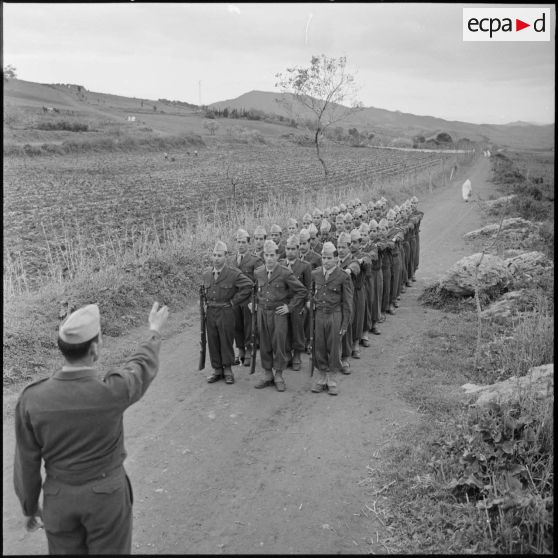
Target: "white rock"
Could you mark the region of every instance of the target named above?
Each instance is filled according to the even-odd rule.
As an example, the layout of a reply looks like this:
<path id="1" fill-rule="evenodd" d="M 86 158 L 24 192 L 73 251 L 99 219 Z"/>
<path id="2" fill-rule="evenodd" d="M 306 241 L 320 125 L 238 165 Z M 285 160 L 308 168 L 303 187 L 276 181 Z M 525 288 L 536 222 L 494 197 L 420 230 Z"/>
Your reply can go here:
<path id="1" fill-rule="evenodd" d="M 504 381 L 484 386 L 473 384 L 465 384 L 461 386 L 466 395 L 472 396 L 473 402 L 476 406 L 486 406 L 489 402 L 504 403 L 511 403 L 519 400 L 519 398 L 527 394 L 538 399 L 543 399 L 553 395 L 554 378 L 553 363 L 531 368 L 526 376 L 518 377 L 514 376 Z"/>
<path id="2" fill-rule="evenodd" d="M 503 220 L 500 234 L 506 231 L 514 231 L 522 236 L 528 233 L 534 232 L 539 230 L 540 224 L 536 222 L 532 222 L 521 218 L 509 218 Z M 495 223 L 469 232 L 464 235 L 465 240 L 474 240 L 478 238 L 490 238 L 497 234 L 497 233 L 500 228 L 500 223 Z"/>
<path id="3" fill-rule="evenodd" d="M 521 289 L 506 293 L 496 301 L 491 304 L 483 311 L 481 315 L 484 319 L 488 319 L 500 322 L 504 322 L 513 316 L 525 311 L 532 310 L 536 302 L 536 298 L 533 296 L 532 292 L 526 289 Z"/>
<path id="4" fill-rule="evenodd" d="M 474 294 L 475 288 L 475 273 L 476 267 L 481 258 L 481 253 L 477 253 L 470 256 L 464 257 L 453 265 L 444 275 L 439 281 L 439 286 L 448 291 L 458 295 L 465 296 Z M 481 291 L 499 284 L 506 285 L 509 283 L 510 277 L 507 267 L 503 259 L 490 254 L 484 254 L 478 270 L 478 276 L 479 288 Z"/>

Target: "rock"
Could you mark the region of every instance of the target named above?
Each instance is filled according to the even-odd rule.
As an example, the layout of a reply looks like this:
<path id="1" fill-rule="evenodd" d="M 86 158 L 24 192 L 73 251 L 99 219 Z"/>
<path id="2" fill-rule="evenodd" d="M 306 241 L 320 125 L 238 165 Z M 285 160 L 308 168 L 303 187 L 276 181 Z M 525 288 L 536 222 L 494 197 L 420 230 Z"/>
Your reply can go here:
<path id="1" fill-rule="evenodd" d="M 464 257 L 453 265 L 444 275 L 439 281 L 439 287 L 457 295 L 464 296 L 473 295 L 475 290 L 475 269 L 481 257 L 481 253 L 477 253 L 470 256 Z M 503 287 L 509 284 L 510 276 L 505 261 L 497 256 L 485 253 L 478 269 L 478 275 L 479 289 L 482 291 L 500 284 Z"/>
<path id="2" fill-rule="evenodd" d="M 520 290 L 512 291 L 504 294 L 501 298 L 491 304 L 481 313 L 482 318 L 495 321 L 500 323 L 505 322 L 512 317 L 522 312 L 532 310 L 535 306 L 537 299 L 532 290 L 522 289 Z"/>
<path id="3" fill-rule="evenodd" d="M 466 384 L 461 386 L 467 396 L 469 394 L 474 402 L 472 404 L 478 406 L 487 406 L 490 402 L 503 403 L 512 403 L 517 401 L 526 394 L 533 396 L 538 399 L 544 399 L 553 395 L 554 378 L 553 363 L 532 368 L 525 376 L 519 377 L 513 376 L 507 380 L 484 386 L 472 384 Z"/>
<path id="4" fill-rule="evenodd" d="M 493 210 L 502 208 L 504 206 L 517 196 L 514 194 L 512 194 L 507 196 L 501 197 L 495 200 L 489 200 L 485 202 L 485 207 L 488 209 Z"/>
<path id="5" fill-rule="evenodd" d="M 539 223 L 526 220 L 522 218 L 509 218 L 503 220 L 500 234 L 509 237 L 514 235 L 522 237 L 527 236 L 532 233 L 538 233 L 540 225 Z M 501 226 L 498 222 L 469 232 L 464 235 L 465 240 L 488 239 L 496 235 Z"/>
<path id="6" fill-rule="evenodd" d="M 515 275 L 518 273 L 539 273 L 541 269 L 553 268 L 553 262 L 544 253 L 536 251 L 532 251 L 530 252 L 525 252 L 515 256 L 513 256 L 505 260 L 505 262 L 511 274 Z"/>

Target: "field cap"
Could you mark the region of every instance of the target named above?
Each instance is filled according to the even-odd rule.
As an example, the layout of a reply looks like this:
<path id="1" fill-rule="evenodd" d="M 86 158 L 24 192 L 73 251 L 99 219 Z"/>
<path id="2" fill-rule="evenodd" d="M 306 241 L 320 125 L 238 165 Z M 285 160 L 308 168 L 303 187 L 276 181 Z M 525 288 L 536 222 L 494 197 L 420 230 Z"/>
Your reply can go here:
<path id="1" fill-rule="evenodd" d="M 218 240 L 218 242 L 217 240 L 213 249 L 214 253 L 216 251 L 223 251 L 228 252 L 228 250 L 226 244 L 222 241 Z"/>
<path id="2" fill-rule="evenodd" d="M 332 242 L 328 241 L 323 244 L 322 249 L 322 254 L 334 253 L 337 250 L 335 246 Z"/>
<path id="3" fill-rule="evenodd" d="M 318 232 L 318 230 L 314 223 L 313 223 L 308 226 L 308 231 L 312 236 L 312 233 L 317 234 Z"/>
<path id="4" fill-rule="evenodd" d="M 312 221 L 312 215 L 309 213 L 305 213 L 303 217 L 302 218 L 303 221 Z"/>
<path id="5" fill-rule="evenodd" d="M 265 228 L 259 224 L 254 231 L 254 236 L 259 235 L 267 236 L 267 234 Z"/>
<path id="6" fill-rule="evenodd" d="M 304 228 L 300 230 L 299 235 L 299 240 L 302 241 L 308 241 L 310 238 L 310 234 L 308 230 L 309 229 Z"/>
<path id="7" fill-rule="evenodd" d="M 386 218 L 382 218 L 379 223 L 379 227 L 386 227 L 388 226 L 388 222 Z"/>
<path id="8" fill-rule="evenodd" d="M 354 217 L 362 217 L 362 211 L 358 205 L 357 207 L 355 207 L 353 214 Z"/>
<path id="9" fill-rule="evenodd" d="M 282 233 L 282 230 L 280 226 L 276 224 L 273 224 L 271 227 L 270 232 L 273 233 Z"/>
<path id="10" fill-rule="evenodd" d="M 347 211 L 347 206 L 343 203 L 342 202 L 339 206 L 340 212 L 346 213 L 345 212 Z"/>
<path id="11" fill-rule="evenodd" d="M 298 223 L 296 219 L 292 218 L 289 218 L 287 222 L 288 227 L 289 226 L 293 226 L 293 225 L 298 227 Z"/>
<path id="12" fill-rule="evenodd" d="M 298 248 L 300 244 L 300 243 L 298 235 L 293 235 L 289 236 L 286 242 L 286 246 L 289 247 L 294 247 Z"/>
<path id="13" fill-rule="evenodd" d="M 350 244 L 351 240 L 351 236 L 350 234 L 346 232 L 342 232 L 339 236 L 337 240 L 338 245 L 340 244 L 338 243 L 343 243 Z"/>
<path id="14" fill-rule="evenodd" d="M 414 195 L 411 199 L 411 203 L 416 204 L 418 203 L 418 198 L 415 196 Z"/>
<path id="15" fill-rule="evenodd" d="M 278 251 L 278 247 L 276 243 L 272 240 L 265 240 L 263 248 L 264 252 L 276 251 L 277 252 Z"/>
<path id="16" fill-rule="evenodd" d="M 363 204 L 362 203 L 359 198 L 355 198 L 354 202 L 355 206 L 359 206 Z"/>
<path id="17" fill-rule="evenodd" d="M 317 208 L 315 208 L 312 213 L 313 216 L 322 216 L 322 212 L 321 209 Z"/>
<path id="18" fill-rule="evenodd" d="M 374 228 L 378 228 L 379 226 L 378 222 L 374 219 L 372 219 L 369 223 L 369 227 L 370 229 Z"/>
<path id="19" fill-rule="evenodd" d="M 344 217 L 342 213 L 340 213 L 336 216 L 335 221 L 337 223 L 344 223 Z"/>
<path id="20" fill-rule="evenodd" d="M 344 221 L 351 221 L 353 220 L 353 216 L 348 212 L 344 214 Z"/>
<path id="21" fill-rule="evenodd" d="M 327 219 L 323 219 L 320 225 L 320 231 L 325 232 L 329 232 L 331 228 L 331 224 Z"/>
<path id="22" fill-rule="evenodd" d="M 331 209 L 331 213 L 334 214 L 339 214 L 340 210 L 338 206 L 333 206 Z"/>
<path id="23" fill-rule="evenodd" d="M 393 209 L 391 209 L 387 212 L 387 216 L 386 216 L 388 220 L 390 219 L 394 219 L 396 216 L 395 211 L 394 213 Z"/>
<path id="24" fill-rule="evenodd" d="M 75 311 L 60 325 L 59 332 L 59 336 L 62 341 L 72 344 L 77 344 L 86 342 L 94 338 L 100 331 L 100 312 L 97 304 L 89 304 Z"/>
<path id="25" fill-rule="evenodd" d="M 361 240 L 362 236 L 359 230 L 357 229 L 353 229 L 350 234 L 350 239 L 351 241 L 356 240 Z"/>
<path id="26" fill-rule="evenodd" d="M 364 222 L 362 222 L 358 230 L 360 231 L 362 235 L 367 235 L 369 232 L 369 227 L 368 223 Z"/>
<path id="27" fill-rule="evenodd" d="M 249 233 L 244 229 L 240 228 L 239 228 L 236 233 L 236 240 L 238 240 L 249 239 L 250 237 Z"/>

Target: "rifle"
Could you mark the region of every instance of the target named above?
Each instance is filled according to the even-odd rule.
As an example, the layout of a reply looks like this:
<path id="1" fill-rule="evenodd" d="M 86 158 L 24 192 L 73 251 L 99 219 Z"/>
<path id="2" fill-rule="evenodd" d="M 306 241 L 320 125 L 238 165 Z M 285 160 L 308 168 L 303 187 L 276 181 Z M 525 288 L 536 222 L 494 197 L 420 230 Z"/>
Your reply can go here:
<path id="1" fill-rule="evenodd" d="M 207 339 L 206 332 L 206 318 L 205 307 L 206 297 L 205 288 L 203 284 L 200 287 L 200 350 L 198 370 L 202 370 L 205 368 L 206 352 Z"/>
<path id="2" fill-rule="evenodd" d="M 314 305 L 314 297 L 315 283 L 313 280 L 311 284 L 310 295 L 309 322 L 309 343 L 308 343 L 310 351 L 309 368 L 310 366 L 310 376 L 312 377 L 314 369 L 315 357 L 315 318 L 314 314 L 315 310 Z"/>
<path id="3" fill-rule="evenodd" d="M 254 374 L 256 365 L 257 347 L 257 337 L 256 333 L 257 329 L 257 285 L 257 280 L 256 278 L 253 286 L 251 303 L 252 307 L 251 320 L 251 355 L 250 370 L 250 374 Z"/>

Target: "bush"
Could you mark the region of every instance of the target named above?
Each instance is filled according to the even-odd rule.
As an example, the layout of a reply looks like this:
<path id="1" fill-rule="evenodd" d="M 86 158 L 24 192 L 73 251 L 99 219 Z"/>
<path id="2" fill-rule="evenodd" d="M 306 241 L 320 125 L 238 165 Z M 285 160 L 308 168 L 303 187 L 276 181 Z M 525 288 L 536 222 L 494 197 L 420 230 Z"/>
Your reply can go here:
<path id="1" fill-rule="evenodd" d="M 85 132 L 89 130 L 89 126 L 87 124 L 76 122 L 69 122 L 64 120 L 55 121 L 41 122 L 37 124 L 37 129 L 42 130 L 59 130 L 75 132 Z"/>

